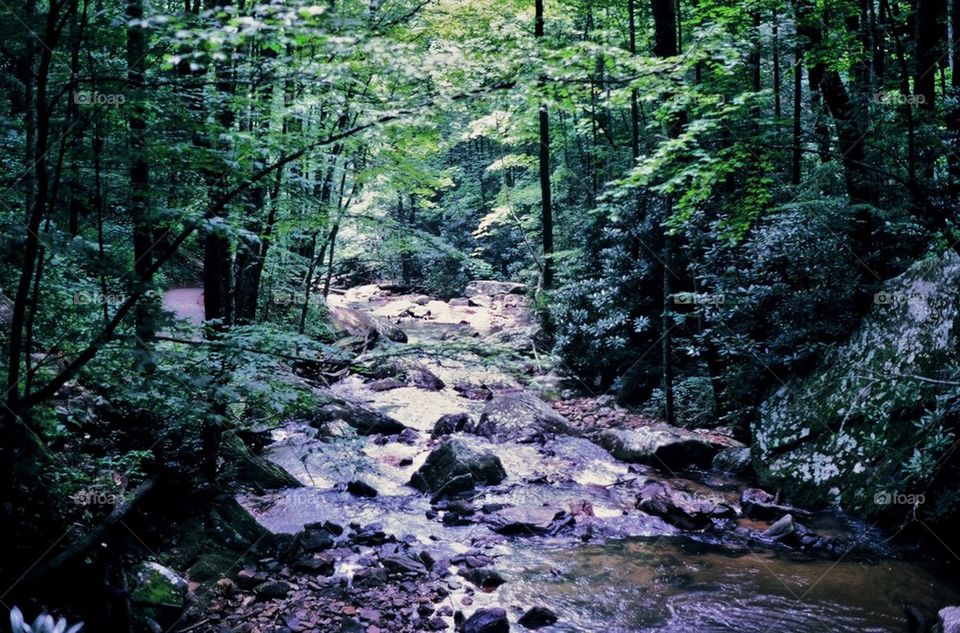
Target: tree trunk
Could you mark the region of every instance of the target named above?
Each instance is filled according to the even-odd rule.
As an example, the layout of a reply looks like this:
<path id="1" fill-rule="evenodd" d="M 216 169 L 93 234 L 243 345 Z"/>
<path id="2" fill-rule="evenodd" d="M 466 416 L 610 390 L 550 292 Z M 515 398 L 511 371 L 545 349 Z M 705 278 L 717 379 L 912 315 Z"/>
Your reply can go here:
<path id="1" fill-rule="evenodd" d="M 550 171 L 550 138 L 548 110 L 546 103 L 541 103 L 539 107 L 539 174 L 542 208 L 541 218 L 543 255 L 544 259 L 541 284 L 542 289 L 548 290 L 552 288 L 554 275 L 553 264 L 553 216 L 551 194 Z M 543 0 L 535 0 L 535 37 L 541 39 L 544 35 L 544 5 Z"/>
<path id="2" fill-rule="evenodd" d="M 126 10 L 128 23 L 127 34 L 127 61 L 128 79 L 133 95 L 133 102 L 128 107 L 129 149 L 130 209 L 133 228 L 134 262 L 135 281 L 141 293 L 147 292 L 153 284 L 151 271 L 153 260 L 151 253 L 153 242 L 149 211 L 149 173 L 147 153 L 144 85 L 147 49 L 145 35 L 141 24 L 144 13 L 143 0 L 128 0 Z M 148 350 L 150 340 L 154 337 L 156 303 L 148 298 L 144 298 L 138 303 L 135 315 L 135 324 L 138 343 L 144 351 Z"/>
<path id="3" fill-rule="evenodd" d="M 671 268 L 673 245 L 666 223 L 672 213 L 672 203 L 668 194 L 664 203 L 664 228 L 662 262 L 663 271 L 661 324 L 662 362 L 662 385 L 665 401 L 665 422 L 670 425 L 675 423 L 673 383 L 672 340 L 671 336 L 672 324 L 671 309 L 672 279 L 673 272 Z M 677 23 L 676 6 L 673 0 L 651 0 L 654 23 L 654 55 L 658 57 L 673 57 L 679 53 L 677 34 Z M 684 119 L 680 116 L 675 116 L 667 124 L 667 134 L 672 138 L 678 137 Z"/>

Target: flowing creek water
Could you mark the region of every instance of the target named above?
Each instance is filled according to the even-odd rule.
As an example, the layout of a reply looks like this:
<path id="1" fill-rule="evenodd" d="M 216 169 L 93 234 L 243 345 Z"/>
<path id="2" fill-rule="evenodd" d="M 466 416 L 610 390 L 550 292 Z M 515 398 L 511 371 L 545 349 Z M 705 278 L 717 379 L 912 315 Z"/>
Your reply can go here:
<path id="1" fill-rule="evenodd" d="M 411 356 L 442 379 L 447 386 L 437 392 L 409 386 L 374 392 L 356 375 L 334 384 L 334 393 L 369 405 L 418 431 L 412 443 L 384 442 L 365 436 L 333 442 L 320 440 L 312 427 L 292 421 L 279 430 L 264 454 L 306 484 L 303 488 L 241 497 L 241 501 L 264 526 L 276 532 L 296 533 L 307 523 L 328 520 L 340 523 L 381 523 L 385 533 L 409 538 L 442 554 L 461 553 L 484 542 L 504 583 L 491 591 L 475 591 L 467 608 L 460 606 L 467 583 L 450 580 L 452 604 L 468 613 L 480 606 L 503 606 L 514 623 L 519 613 L 537 604 L 555 611 L 559 621 L 542 631 L 913 631 L 904 607 L 931 615 L 944 606 L 960 602 L 960 593 L 945 569 L 928 562 L 905 560 L 883 545 L 883 536 L 842 516 L 823 514 L 804 522 L 819 533 L 836 534 L 867 544 L 863 550 L 840 557 L 817 557 L 786 548 L 728 539 L 722 535 L 683 531 L 635 508 L 637 478 L 655 476 L 703 489 L 736 503 L 748 482 L 707 472 L 687 471 L 673 475 L 623 463 L 589 440 L 578 437 L 555 437 L 542 444 L 497 443 L 459 433 L 472 446 L 489 449 L 499 457 L 509 477 L 498 486 L 480 488 L 475 504 L 549 505 L 566 509 L 588 505 L 593 510 L 576 516 L 573 528 L 552 536 L 495 536 L 484 523 L 446 524 L 432 511 L 430 498 L 407 484 L 437 442 L 429 437 L 434 424 L 443 414 L 465 412 L 477 417 L 485 404 L 451 388 L 466 381 L 517 389 L 531 379 L 531 367 L 546 359 L 532 357 L 530 363 L 497 365 L 496 357 L 462 352 L 457 358 L 436 351 L 456 341 L 474 342 L 498 329 L 530 323 L 522 297 L 507 294 L 489 307 L 421 301 L 420 319 L 399 312 L 404 305 L 414 305 L 411 297 L 386 296 L 364 286 L 332 299 L 338 304 L 391 318 L 408 334 L 409 342 L 390 346 L 388 350 L 416 350 Z M 356 497 L 343 490 L 343 482 L 362 478 L 380 493 L 374 498 Z M 338 573 L 350 575 L 351 561 L 338 561 Z"/>

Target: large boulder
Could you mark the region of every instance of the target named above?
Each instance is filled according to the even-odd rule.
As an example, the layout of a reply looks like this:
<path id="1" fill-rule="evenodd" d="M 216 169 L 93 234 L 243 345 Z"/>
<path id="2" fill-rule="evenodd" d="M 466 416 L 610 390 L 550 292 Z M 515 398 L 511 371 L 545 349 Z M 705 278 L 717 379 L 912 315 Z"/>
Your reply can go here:
<path id="1" fill-rule="evenodd" d="M 480 295 L 522 294 L 526 291 L 526 287 L 523 283 L 489 280 L 475 280 L 467 283 L 464 293 L 466 297 L 474 297 Z"/>
<path id="2" fill-rule="evenodd" d="M 681 468 L 693 465 L 700 466 L 708 466 L 720 447 L 697 434 L 665 425 L 656 425 L 627 430 L 609 429 L 600 433 L 596 441 L 616 458 L 626 462 L 644 464 L 667 469 Z"/>
<path id="3" fill-rule="evenodd" d="M 465 442 L 459 439 L 451 439 L 432 451 L 422 466 L 413 475 L 410 483 L 419 490 L 439 495 L 471 489 L 477 483 L 489 485 L 496 485 L 505 479 L 506 473 L 498 457 L 487 451 L 472 448 Z"/>
<path id="4" fill-rule="evenodd" d="M 340 423 L 345 423 L 362 435 L 392 435 L 400 433 L 407 428 L 400 422 L 382 413 L 353 402 L 331 396 L 326 396 L 321 399 L 321 403 L 313 411 L 309 421 L 311 425 L 321 429 Z"/>
<path id="5" fill-rule="evenodd" d="M 941 441 L 947 430 L 936 414 L 926 416 L 926 411 L 943 411 L 943 400 L 956 390 L 942 374 L 955 356 L 960 339 L 957 334 L 960 316 L 960 257 L 950 252 L 918 263 L 884 285 L 861 324 L 846 342 L 831 349 L 811 373 L 786 382 L 763 403 L 752 429 L 754 466 L 763 486 L 778 490 L 800 504 L 835 503 L 846 509 L 866 514 L 880 514 L 897 507 L 889 499 L 907 499 L 901 511 L 910 512 L 913 500 L 924 498 L 929 508 L 938 489 L 926 487 L 940 468 L 922 468 L 923 463 L 935 464 L 950 451 L 950 442 Z"/>
<path id="6" fill-rule="evenodd" d="M 563 434 L 571 434 L 572 430 L 567 420 L 538 397 L 528 392 L 519 391 L 502 393 L 495 396 L 486 404 L 478 422 L 472 430 L 475 434 L 499 441 L 514 441 L 525 442 L 541 440 L 550 435 Z"/>
<path id="7" fill-rule="evenodd" d="M 328 318 L 332 327 L 336 333 L 349 337 L 361 337 L 373 344 L 381 336 L 396 342 L 407 342 L 407 336 L 401 329 L 390 325 L 371 315 L 361 311 L 343 306 L 332 305 L 328 307 Z"/>

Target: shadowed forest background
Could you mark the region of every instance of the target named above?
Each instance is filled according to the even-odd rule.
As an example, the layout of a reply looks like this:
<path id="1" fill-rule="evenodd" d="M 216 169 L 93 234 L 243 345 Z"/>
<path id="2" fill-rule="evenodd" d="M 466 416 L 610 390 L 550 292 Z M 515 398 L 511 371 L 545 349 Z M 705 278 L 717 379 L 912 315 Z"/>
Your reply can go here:
<path id="1" fill-rule="evenodd" d="M 535 624 L 560 630 L 960 630 L 955 579 L 957 563 L 960 267 L 960 0 L 354 0 L 250 2 L 225 0 L 13 0 L 0 4 L 0 376 L 0 528 L 8 544 L 0 563 L 0 604 L 66 615 L 92 631 L 407 631 L 461 628 L 474 633 Z M 739 591 L 782 597 L 725 621 L 678 580 L 660 594 L 687 601 L 698 616 L 619 594 L 610 609 L 563 602 L 534 570 L 542 560 L 514 542 L 519 531 L 581 559 L 553 563 L 584 596 L 657 582 L 640 573 L 610 579 L 602 569 L 633 565 L 719 569 L 707 586 L 744 566 L 781 580 Z M 842 559 L 830 609 L 804 601 Z M 449 586 L 438 560 L 460 567 L 471 591 Z M 423 543 L 468 544 L 424 557 Z M 492 576 L 485 572 L 497 557 L 515 561 Z M 520 615 L 539 599 L 550 614 Z M 783 579 L 810 575 L 797 593 Z"/>

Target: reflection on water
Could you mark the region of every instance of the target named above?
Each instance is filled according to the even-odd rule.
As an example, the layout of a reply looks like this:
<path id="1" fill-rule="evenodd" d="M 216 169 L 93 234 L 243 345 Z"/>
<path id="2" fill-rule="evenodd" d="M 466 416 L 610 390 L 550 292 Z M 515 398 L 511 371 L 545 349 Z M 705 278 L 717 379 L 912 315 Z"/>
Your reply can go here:
<path id="1" fill-rule="evenodd" d="M 895 561 L 872 563 L 851 561 L 797 560 L 768 551 L 734 553 L 683 538 L 668 538 L 638 539 L 565 549 L 524 548 L 521 543 L 499 562 L 511 581 L 501 587 L 496 598 L 500 604 L 530 606 L 538 603 L 554 610 L 560 618 L 557 624 L 542 631 L 665 632 L 755 631 L 763 633 L 821 631 L 878 632 L 910 630 L 903 608 L 906 604 L 932 615 L 945 604 L 956 603 L 959 594 L 918 564 Z"/>

